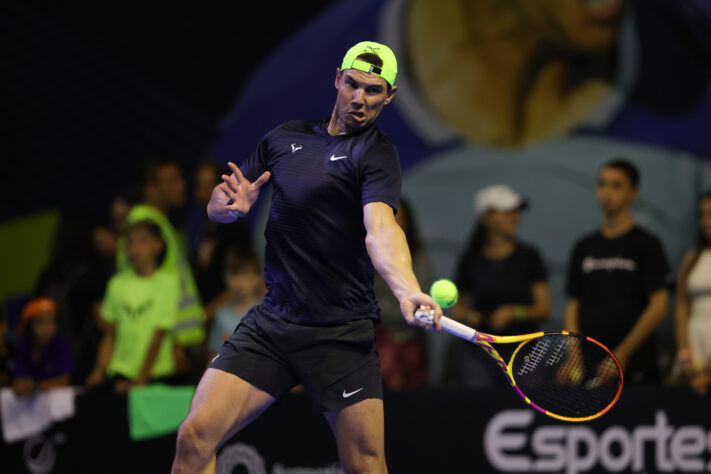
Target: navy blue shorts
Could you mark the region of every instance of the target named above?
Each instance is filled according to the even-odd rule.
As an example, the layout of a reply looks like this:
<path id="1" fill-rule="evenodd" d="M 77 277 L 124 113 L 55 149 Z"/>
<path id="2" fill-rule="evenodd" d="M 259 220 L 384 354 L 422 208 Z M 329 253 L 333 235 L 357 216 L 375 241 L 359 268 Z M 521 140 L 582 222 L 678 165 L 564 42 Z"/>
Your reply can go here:
<path id="1" fill-rule="evenodd" d="M 231 373 L 278 399 L 298 384 L 302 384 L 317 410 L 324 412 L 338 410 L 366 399 L 373 398 L 382 399 L 382 389 L 379 359 L 375 347 L 375 332 L 373 319 L 361 319 L 330 326 L 313 326 L 294 323 L 253 307 L 242 320 L 232 335 L 220 348 L 210 367 Z"/>

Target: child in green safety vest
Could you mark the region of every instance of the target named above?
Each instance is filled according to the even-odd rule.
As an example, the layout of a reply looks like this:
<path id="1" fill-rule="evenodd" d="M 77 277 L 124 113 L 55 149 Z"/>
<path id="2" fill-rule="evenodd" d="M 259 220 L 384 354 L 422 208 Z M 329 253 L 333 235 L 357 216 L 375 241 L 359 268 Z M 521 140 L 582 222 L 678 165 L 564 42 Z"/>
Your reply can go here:
<path id="1" fill-rule="evenodd" d="M 164 271 L 161 266 L 166 253 L 166 245 L 159 226 L 150 220 L 140 220 L 130 224 L 126 233 L 125 250 L 128 266 L 116 274 L 109 282 L 101 309 L 101 316 L 104 322 L 104 334 L 99 349 L 95 367 L 87 381 L 88 386 L 98 385 L 107 380 L 118 391 L 126 391 L 132 387 L 143 385 L 153 381 L 167 381 L 177 373 L 174 352 L 174 329 L 178 316 L 181 289 L 178 280 L 169 272 Z"/>

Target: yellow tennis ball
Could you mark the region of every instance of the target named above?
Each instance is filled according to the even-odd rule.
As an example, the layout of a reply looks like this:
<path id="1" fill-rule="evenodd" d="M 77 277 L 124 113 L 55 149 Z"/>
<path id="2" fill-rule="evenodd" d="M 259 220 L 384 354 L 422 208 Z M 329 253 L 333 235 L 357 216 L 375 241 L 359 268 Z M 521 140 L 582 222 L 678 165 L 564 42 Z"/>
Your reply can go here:
<path id="1" fill-rule="evenodd" d="M 448 279 L 440 279 L 433 283 L 430 289 L 430 293 L 432 297 L 439 306 L 443 308 L 448 308 L 456 304 L 458 297 L 458 293 L 456 285 Z"/>
<path id="2" fill-rule="evenodd" d="M 571 383 L 574 385 L 578 385 L 582 380 L 583 376 L 582 371 L 578 368 L 576 367 L 571 370 L 570 377 Z"/>

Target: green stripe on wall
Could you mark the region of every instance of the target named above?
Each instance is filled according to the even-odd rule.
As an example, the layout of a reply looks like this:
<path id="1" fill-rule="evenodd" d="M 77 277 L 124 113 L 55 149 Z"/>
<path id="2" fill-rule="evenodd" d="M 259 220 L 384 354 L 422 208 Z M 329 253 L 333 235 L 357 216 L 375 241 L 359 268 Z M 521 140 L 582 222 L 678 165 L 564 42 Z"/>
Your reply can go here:
<path id="1" fill-rule="evenodd" d="M 34 287 L 38 276 L 48 261 L 50 254 L 51 242 L 60 217 L 59 211 L 53 210 L 0 222 L 0 301 L 4 302 L 8 296 L 22 295 L 31 291 Z"/>

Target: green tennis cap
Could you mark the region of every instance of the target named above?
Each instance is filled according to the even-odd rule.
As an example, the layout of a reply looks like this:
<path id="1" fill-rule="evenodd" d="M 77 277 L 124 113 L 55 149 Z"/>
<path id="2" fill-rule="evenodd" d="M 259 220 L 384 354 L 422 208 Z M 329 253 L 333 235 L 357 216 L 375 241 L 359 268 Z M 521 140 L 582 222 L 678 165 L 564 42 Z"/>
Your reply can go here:
<path id="1" fill-rule="evenodd" d="M 342 63 L 341 70 L 352 69 L 356 69 L 368 73 L 372 73 L 381 76 L 391 87 L 394 86 L 397 73 L 397 62 L 394 54 L 390 48 L 382 44 L 369 41 L 365 41 L 357 44 L 349 49 L 344 58 Z M 379 57 L 382 61 L 382 66 L 377 66 L 356 58 L 367 53 L 373 54 Z"/>

